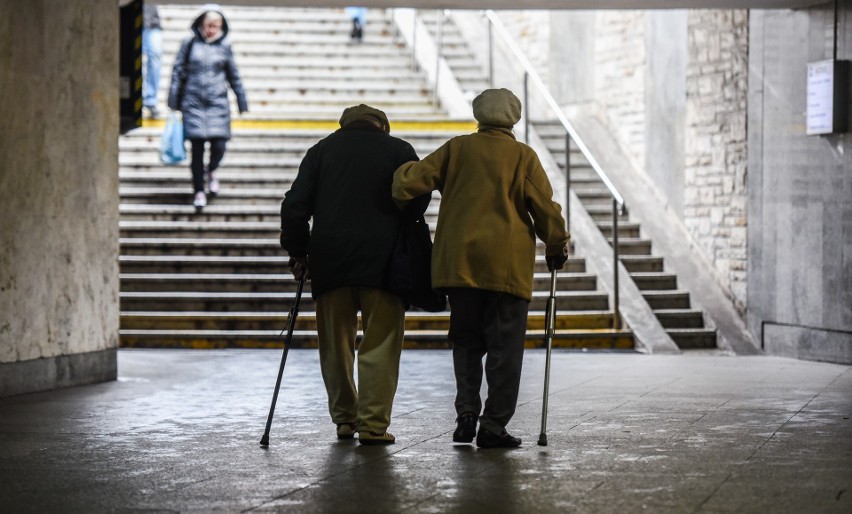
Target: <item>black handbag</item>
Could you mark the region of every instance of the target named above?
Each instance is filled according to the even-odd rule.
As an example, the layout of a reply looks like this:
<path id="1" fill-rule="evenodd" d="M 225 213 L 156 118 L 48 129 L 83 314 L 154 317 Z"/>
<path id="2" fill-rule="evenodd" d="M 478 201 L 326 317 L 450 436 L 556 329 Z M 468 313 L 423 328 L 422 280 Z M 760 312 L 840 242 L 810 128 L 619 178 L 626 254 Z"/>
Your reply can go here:
<path id="1" fill-rule="evenodd" d="M 400 230 L 392 253 L 389 271 L 389 290 L 394 293 L 400 295 L 407 304 L 421 309 L 428 312 L 438 312 L 446 310 L 447 302 L 446 295 L 433 290 L 431 284 L 431 262 L 432 244 L 429 226 L 422 215 L 417 218 L 405 218 L 401 223 Z"/>

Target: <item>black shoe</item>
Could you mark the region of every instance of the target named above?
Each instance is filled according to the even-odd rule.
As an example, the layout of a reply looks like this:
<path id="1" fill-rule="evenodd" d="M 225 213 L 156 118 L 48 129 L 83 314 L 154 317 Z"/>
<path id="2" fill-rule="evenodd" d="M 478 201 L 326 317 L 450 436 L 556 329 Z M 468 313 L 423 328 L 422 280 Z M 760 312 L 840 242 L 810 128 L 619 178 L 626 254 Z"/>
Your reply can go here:
<path id="1" fill-rule="evenodd" d="M 479 448 L 515 448 L 521 445 L 521 439 L 512 436 L 504 429 L 501 434 L 498 435 L 490 431 L 480 427 L 479 431 L 476 437 L 476 443 Z"/>
<path id="2" fill-rule="evenodd" d="M 464 412 L 456 419 L 457 427 L 453 434 L 453 442 L 462 443 L 471 443 L 476 435 L 476 428 L 478 417 L 472 412 Z"/>

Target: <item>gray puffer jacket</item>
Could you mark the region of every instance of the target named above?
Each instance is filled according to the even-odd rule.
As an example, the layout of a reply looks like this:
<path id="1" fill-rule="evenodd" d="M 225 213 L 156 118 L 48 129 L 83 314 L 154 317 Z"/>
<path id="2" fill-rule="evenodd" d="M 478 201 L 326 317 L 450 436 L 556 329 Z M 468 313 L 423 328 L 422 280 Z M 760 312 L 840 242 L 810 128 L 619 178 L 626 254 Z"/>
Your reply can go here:
<path id="1" fill-rule="evenodd" d="M 248 111 L 248 104 L 234 59 L 230 42 L 227 37 L 228 25 L 223 16 L 222 36 L 209 44 L 204 40 L 201 26 L 205 14 L 201 14 L 193 23 L 191 27 L 193 35 L 184 40 L 175 59 L 168 98 L 168 106 L 172 109 L 182 111 L 185 136 L 188 139 L 230 138 L 230 107 L 227 90 L 229 83 L 236 96 L 240 113 Z"/>

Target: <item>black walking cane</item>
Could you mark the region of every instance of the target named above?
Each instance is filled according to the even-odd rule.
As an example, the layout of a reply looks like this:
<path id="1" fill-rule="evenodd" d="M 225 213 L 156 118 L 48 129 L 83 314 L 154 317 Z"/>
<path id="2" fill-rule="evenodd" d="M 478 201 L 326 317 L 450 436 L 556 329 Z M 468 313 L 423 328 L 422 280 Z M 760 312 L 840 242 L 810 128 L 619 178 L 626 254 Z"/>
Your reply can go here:
<path id="1" fill-rule="evenodd" d="M 283 352 L 271 405 L 266 424 L 265 431 L 260 442 L 261 446 L 269 446 L 269 437 L 274 411 L 287 358 L 289 349 L 291 345 L 295 322 L 298 315 L 298 309 L 303 290 L 305 280 L 304 275 L 299 281 L 294 304 L 289 313 Z"/>
<path id="2" fill-rule="evenodd" d="M 546 423 L 548 403 L 551 355 L 552 343 L 554 335 L 554 331 L 556 311 L 556 288 L 557 280 L 556 275 L 557 271 L 551 269 L 551 280 L 550 297 L 548 298 L 545 323 L 546 357 L 544 388 L 542 414 L 541 427 L 541 431 L 538 442 L 538 446 L 547 446 Z"/>

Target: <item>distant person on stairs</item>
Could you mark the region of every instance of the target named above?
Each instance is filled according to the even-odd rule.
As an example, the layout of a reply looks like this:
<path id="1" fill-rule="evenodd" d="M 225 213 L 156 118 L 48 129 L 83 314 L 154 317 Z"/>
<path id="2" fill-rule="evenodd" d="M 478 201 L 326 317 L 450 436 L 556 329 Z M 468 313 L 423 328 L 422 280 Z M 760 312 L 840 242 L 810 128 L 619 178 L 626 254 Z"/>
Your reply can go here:
<path id="1" fill-rule="evenodd" d="M 351 41 L 361 43 L 363 38 L 363 30 L 366 23 L 366 15 L 367 9 L 364 7 L 346 7 L 345 11 L 347 15 L 352 21 L 352 28 L 350 34 Z"/>
<path id="2" fill-rule="evenodd" d="M 546 259 L 549 269 L 561 269 L 567 259 L 569 237 L 559 205 L 553 201 L 551 184 L 536 154 L 530 147 L 515 140 L 512 129 L 521 117 L 521 103 L 508 89 L 488 89 L 472 100 L 473 114 L 479 125 L 476 133 L 453 138 L 423 160 L 405 164 L 394 174 L 393 198 L 400 207 L 435 189 L 441 191 L 441 201 L 432 259 L 432 286 L 447 291 L 451 312 L 449 338 L 453 345 L 453 357 L 457 391 L 455 402 L 457 427 L 453 435 L 453 442 L 471 443 L 475 435 L 477 447 L 519 447 L 521 440 L 510 435 L 505 428 L 515 412 L 520 381 L 529 303 L 531 301 L 537 236 L 546 243 Z M 484 358 L 488 392 L 483 411 L 480 395 Z"/>
<path id="3" fill-rule="evenodd" d="M 230 121 L 230 106 L 227 90 L 228 84 L 235 93 L 240 114 L 248 111 L 248 104 L 227 34 L 229 25 L 217 5 L 207 5 L 191 26 L 192 35 L 184 40 L 175 58 L 168 99 L 169 109 L 182 111 L 185 136 L 191 143 L 191 167 L 194 195 L 193 204 L 198 211 L 207 205 L 207 197 L 205 191 L 205 173 L 207 180 L 208 191 L 213 197 L 219 193 L 219 185 L 215 173 L 226 151 L 226 143 L 231 138 Z M 208 142 L 210 146 L 210 155 L 208 163 L 204 164 L 205 146 Z"/>
<path id="4" fill-rule="evenodd" d="M 388 431 L 396 388 L 403 337 L 405 305 L 401 298 L 387 290 L 390 259 L 400 227 L 401 216 L 390 195 L 392 175 L 401 164 L 419 159 L 410 144 L 389 135 L 390 125 L 384 112 L 363 104 L 345 109 L 340 120 L 340 129 L 320 141 L 306 152 L 296 178 L 281 205 L 281 245 L 290 255 L 290 268 L 297 279 L 310 278 L 312 295 L 315 299 L 321 370 L 328 396 L 329 411 L 339 439 L 352 439 L 357 431 L 360 444 L 392 444 L 396 439 Z M 363 335 L 357 354 L 358 388 L 353 380 L 358 310 L 362 317 Z M 417 205 L 422 213 L 427 205 Z"/>
<path id="5" fill-rule="evenodd" d="M 150 117 L 154 119 L 159 118 L 159 112 L 157 106 L 157 97 L 159 89 L 160 71 L 163 45 L 162 38 L 162 30 L 158 7 L 154 5 L 144 4 L 143 17 L 142 52 L 146 59 L 145 65 L 143 69 L 143 107 L 149 110 Z"/>

